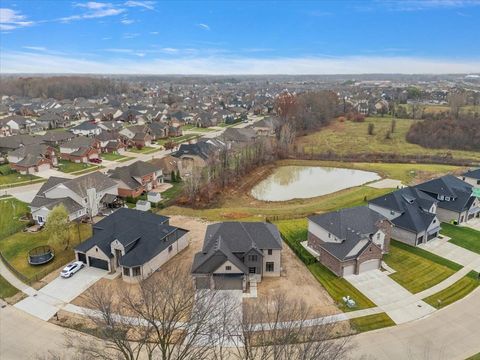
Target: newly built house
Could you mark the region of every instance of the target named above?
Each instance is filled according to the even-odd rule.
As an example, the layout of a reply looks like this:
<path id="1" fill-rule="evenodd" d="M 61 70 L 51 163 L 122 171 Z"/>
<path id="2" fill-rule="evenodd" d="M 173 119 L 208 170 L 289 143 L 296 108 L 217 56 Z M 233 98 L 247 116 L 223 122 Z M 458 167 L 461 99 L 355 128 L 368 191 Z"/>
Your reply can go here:
<path id="1" fill-rule="evenodd" d="M 93 225 L 93 233 L 91 237 L 77 246 L 75 250 L 76 259 L 90 267 L 94 267 L 114 272 L 120 272 L 123 280 L 127 282 L 137 282 L 149 276 L 179 252 L 188 246 L 189 242 L 187 230 L 169 225 L 169 218 L 161 215 L 126 208 L 122 208 Z"/>
<path id="2" fill-rule="evenodd" d="M 361 206 L 308 217 L 308 247 L 316 252 L 316 256 L 320 262 L 338 276 L 345 276 L 362 273 L 371 270 L 380 268 L 383 255 L 388 253 L 392 229 L 392 223 L 385 217 L 365 206 Z"/>
<path id="3" fill-rule="evenodd" d="M 245 290 L 249 281 L 260 282 L 263 276 L 280 276 L 281 266 L 281 260 L 282 240 L 279 232 L 275 225 L 267 223 L 255 222 L 224 222 L 208 226 L 204 240 L 202 251 L 195 254 L 192 270 L 197 289 L 240 290 Z"/>

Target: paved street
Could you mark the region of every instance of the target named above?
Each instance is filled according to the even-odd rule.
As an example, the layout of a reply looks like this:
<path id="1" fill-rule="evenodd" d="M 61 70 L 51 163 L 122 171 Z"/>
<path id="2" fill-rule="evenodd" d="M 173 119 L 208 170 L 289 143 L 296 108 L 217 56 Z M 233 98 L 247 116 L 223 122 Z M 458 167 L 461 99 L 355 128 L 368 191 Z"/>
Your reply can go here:
<path id="1" fill-rule="evenodd" d="M 344 278 L 348 281 L 389 315 L 395 323 L 400 324 L 421 318 L 435 311 L 436 309 L 421 300 L 415 298 L 411 293 L 388 276 L 388 273 L 377 270 L 373 270 L 356 275 L 352 275 Z"/>

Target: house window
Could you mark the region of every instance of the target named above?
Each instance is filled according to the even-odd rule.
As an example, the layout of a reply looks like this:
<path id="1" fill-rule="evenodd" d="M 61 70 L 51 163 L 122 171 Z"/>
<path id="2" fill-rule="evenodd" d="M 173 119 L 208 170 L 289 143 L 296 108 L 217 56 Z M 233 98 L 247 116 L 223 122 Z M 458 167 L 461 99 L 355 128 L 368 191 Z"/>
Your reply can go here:
<path id="1" fill-rule="evenodd" d="M 42 216 L 38 216 L 37 219 L 37 220 L 39 223 L 43 223 L 44 221 L 43 217 Z"/>
<path id="2" fill-rule="evenodd" d="M 380 239 L 380 233 L 377 233 L 377 239 Z"/>
<path id="3" fill-rule="evenodd" d="M 255 274 L 256 272 L 256 267 L 249 267 L 249 273 L 251 274 Z"/>
<path id="4" fill-rule="evenodd" d="M 125 267 L 123 269 L 123 275 L 126 276 L 130 276 L 130 269 L 131 268 Z"/>
<path id="5" fill-rule="evenodd" d="M 225 270 L 230 271 L 231 270 L 231 266 L 227 266 L 226 265 Z"/>
<path id="6" fill-rule="evenodd" d="M 168 249 L 168 252 L 171 252 L 173 249 L 173 245 L 170 245 Z"/>
<path id="7" fill-rule="evenodd" d="M 141 267 L 139 266 L 132 268 L 133 273 L 132 276 L 140 276 L 141 274 Z"/>
<path id="8" fill-rule="evenodd" d="M 328 233 L 328 238 L 331 238 L 331 233 Z"/>
<path id="9" fill-rule="evenodd" d="M 268 249 L 268 255 L 272 255 L 272 251 L 273 253 L 272 249 Z"/>
<path id="10" fill-rule="evenodd" d="M 436 219 L 434 219 L 433 221 L 434 225 L 436 223 Z"/>
<path id="11" fill-rule="evenodd" d="M 273 272 L 274 270 L 274 262 L 267 262 L 266 265 L 266 272 Z"/>
<path id="12" fill-rule="evenodd" d="M 253 262 L 257 261 L 257 255 L 249 255 L 248 258 L 249 261 Z"/>

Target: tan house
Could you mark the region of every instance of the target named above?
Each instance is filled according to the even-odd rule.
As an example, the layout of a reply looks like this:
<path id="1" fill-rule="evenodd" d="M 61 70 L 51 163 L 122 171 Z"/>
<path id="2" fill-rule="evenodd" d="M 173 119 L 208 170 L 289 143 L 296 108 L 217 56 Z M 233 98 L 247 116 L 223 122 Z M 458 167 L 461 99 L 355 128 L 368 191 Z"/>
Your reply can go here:
<path id="1" fill-rule="evenodd" d="M 148 162 L 138 161 L 127 166 L 118 167 L 108 173 L 110 178 L 117 182 L 118 186 L 118 194 L 122 197 L 137 197 L 141 195 L 145 192 L 148 192 L 157 187 L 159 183 L 163 182 L 163 172 Z"/>

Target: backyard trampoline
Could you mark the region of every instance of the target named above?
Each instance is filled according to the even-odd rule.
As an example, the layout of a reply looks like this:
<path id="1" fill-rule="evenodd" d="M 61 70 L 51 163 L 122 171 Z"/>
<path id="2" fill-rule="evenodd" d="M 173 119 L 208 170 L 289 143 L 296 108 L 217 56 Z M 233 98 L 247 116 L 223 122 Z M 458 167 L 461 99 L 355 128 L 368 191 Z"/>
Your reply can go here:
<path id="1" fill-rule="evenodd" d="M 54 252 L 51 248 L 50 246 L 44 245 L 45 246 L 40 246 L 33 249 L 29 251 L 28 256 L 28 260 L 29 264 L 34 265 L 41 265 L 47 263 L 52 260 L 54 256 Z"/>

